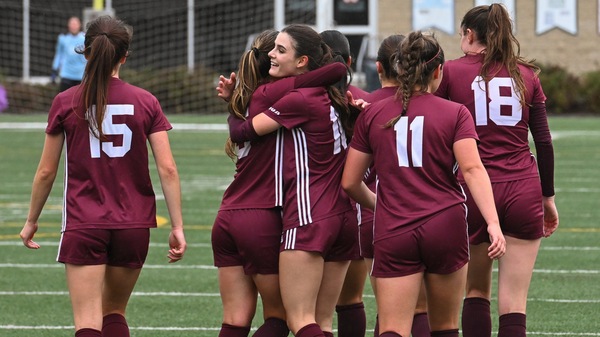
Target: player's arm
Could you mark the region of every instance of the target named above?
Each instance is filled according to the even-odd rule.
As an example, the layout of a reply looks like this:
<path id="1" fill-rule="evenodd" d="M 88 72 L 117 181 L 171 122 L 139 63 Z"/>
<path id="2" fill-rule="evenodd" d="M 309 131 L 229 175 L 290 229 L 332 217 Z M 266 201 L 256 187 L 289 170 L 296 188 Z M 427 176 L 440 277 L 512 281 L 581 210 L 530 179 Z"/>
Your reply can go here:
<path id="1" fill-rule="evenodd" d="M 275 131 L 282 126 L 276 121 L 263 112 L 250 119 L 244 120 L 239 119 L 231 115 L 228 118 L 228 122 L 231 140 L 235 143 L 240 143 L 257 140 L 259 137 Z"/>
<path id="2" fill-rule="evenodd" d="M 41 247 L 32 240 L 38 228 L 38 219 L 46 202 L 55 180 L 62 151 L 63 143 L 65 138 L 64 133 L 59 133 L 55 134 L 46 134 L 43 150 L 40 160 L 33 182 L 29 210 L 25 225 L 19 235 L 23 241 L 24 245 L 28 248 L 36 249 Z"/>
<path id="3" fill-rule="evenodd" d="M 359 204 L 364 207 L 371 209 L 375 209 L 376 198 L 376 194 L 368 188 L 364 181 L 364 176 L 372 161 L 372 154 L 362 152 L 354 148 L 350 147 L 347 154 L 341 182 L 342 187 L 349 196 Z"/>
<path id="4" fill-rule="evenodd" d="M 244 121 L 230 115 L 228 121 L 231 141 L 238 143 L 255 140 L 262 136 L 271 133 L 283 126 L 290 129 L 303 122 L 308 118 L 308 114 L 305 113 L 306 99 L 302 93 L 298 91 L 293 91 L 276 102 L 267 110 L 251 118 Z"/>
<path id="5" fill-rule="evenodd" d="M 497 213 L 490 180 L 486 170 L 483 165 L 479 156 L 476 139 L 472 138 L 464 138 L 455 142 L 453 146 L 454 155 L 457 161 L 462 174 L 476 204 L 487 224 L 487 230 L 490 238 L 491 244 L 488 250 L 488 256 L 494 260 L 503 256 L 506 250 L 506 244 L 505 239 L 501 230 Z"/>
<path id="6" fill-rule="evenodd" d="M 533 103 L 530 112 L 530 128 L 533 138 L 536 150 L 537 164 L 542 188 L 544 217 L 544 236 L 548 237 L 554 233 L 558 227 L 559 223 L 559 218 L 557 209 L 555 203 L 554 176 L 554 153 L 551 135 L 549 129 L 546 112 L 545 102 Z"/>
<path id="7" fill-rule="evenodd" d="M 155 160 L 162 189 L 171 221 L 171 232 L 169 238 L 169 248 L 168 257 L 170 263 L 178 261 L 183 258 L 186 248 L 186 242 L 183 230 L 183 222 L 181 204 L 181 190 L 178 172 L 172 153 L 167 133 L 166 131 L 161 131 L 150 134 L 148 137 Z"/>

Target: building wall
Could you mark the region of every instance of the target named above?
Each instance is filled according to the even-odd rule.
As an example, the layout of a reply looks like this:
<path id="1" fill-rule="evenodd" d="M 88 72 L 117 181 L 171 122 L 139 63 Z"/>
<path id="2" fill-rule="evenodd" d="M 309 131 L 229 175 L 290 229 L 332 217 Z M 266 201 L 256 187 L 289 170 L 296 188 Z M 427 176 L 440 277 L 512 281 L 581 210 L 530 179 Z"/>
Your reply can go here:
<path id="1" fill-rule="evenodd" d="M 535 59 L 538 63 L 545 64 L 559 65 L 575 75 L 580 75 L 587 72 L 600 70 L 600 35 L 598 31 L 599 10 L 598 0 L 577 0 L 578 34 L 572 35 L 559 29 L 554 29 L 541 35 L 536 35 L 535 30 L 536 17 L 535 19 L 536 0 L 515 0 L 516 31 L 515 35 L 521 44 L 521 55 L 529 59 Z M 412 18 L 411 20 L 412 0 L 379 0 L 379 31 L 382 37 L 397 33 L 406 34 L 412 30 Z M 445 32 L 434 30 L 435 34 L 443 48 L 447 59 L 457 58 L 462 55 L 459 46 L 460 38 L 458 34 L 458 27 L 465 13 L 474 6 L 474 0 L 454 0 L 455 16 L 455 34 L 449 35 Z"/>

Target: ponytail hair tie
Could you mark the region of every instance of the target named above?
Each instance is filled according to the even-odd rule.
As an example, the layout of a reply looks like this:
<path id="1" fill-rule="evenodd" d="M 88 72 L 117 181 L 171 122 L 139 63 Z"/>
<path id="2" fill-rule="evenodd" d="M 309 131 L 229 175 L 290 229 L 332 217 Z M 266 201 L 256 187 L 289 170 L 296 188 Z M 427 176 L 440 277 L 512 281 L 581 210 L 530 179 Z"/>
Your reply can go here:
<path id="1" fill-rule="evenodd" d="M 252 50 L 253 53 L 254 51 L 254 55 L 257 59 L 258 58 L 260 54 L 260 50 L 258 48 L 254 47 L 250 50 Z"/>

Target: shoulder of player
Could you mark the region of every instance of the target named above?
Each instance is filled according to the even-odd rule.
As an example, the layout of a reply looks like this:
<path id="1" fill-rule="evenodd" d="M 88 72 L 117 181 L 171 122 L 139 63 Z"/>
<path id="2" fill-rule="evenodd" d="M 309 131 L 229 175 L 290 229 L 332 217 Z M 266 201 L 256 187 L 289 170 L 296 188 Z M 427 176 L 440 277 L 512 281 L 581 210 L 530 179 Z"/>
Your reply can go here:
<path id="1" fill-rule="evenodd" d="M 152 93 L 145 89 L 135 85 L 126 82 L 119 79 L 120 80 L 113 81 L 111 85 L 114 87 L 121 87 L 117 90 L 120 92 L 127 92 L 127 95 L 135 96 L 143 100 L 158 100 Z"/>

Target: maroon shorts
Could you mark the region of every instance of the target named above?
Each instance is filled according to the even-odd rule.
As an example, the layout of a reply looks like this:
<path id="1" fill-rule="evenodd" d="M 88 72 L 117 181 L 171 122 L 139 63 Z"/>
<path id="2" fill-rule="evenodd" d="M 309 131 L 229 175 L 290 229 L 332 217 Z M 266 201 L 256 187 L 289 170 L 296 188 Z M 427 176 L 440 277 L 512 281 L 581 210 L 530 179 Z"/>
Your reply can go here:
<path id="1" fill-rule="evenodd" d="M 150 232 L 149 228 L 138 228 L 136 229 L 92 229 L 70 230 L 62 233 L 59 249 L 57 261 L 63 263 L 78 265 L 107 265 L 137 269 L 142 267 L 147 256 L 149 244 Z"/>
<path id="2" fill-rule="evenodd" d="M 256 209 L 222 210 L 218 212 L 212 230 L 212 244 L 214 265 L 218 267 L 243 266 L 245 274 L 249 275 L 258 274 L 278 274 L 279 249 L 282 233 L 281 210 L 274 208 L 269 209 Z"/>
<path id="3" fill-rule="evenodd" d="M 362 222 L 359 226 L 359 230 L 360 234 L 359 235 L 360 253 L 361 257 L 366 258 L 373 259 L 373 220 L 366 222 Z"/>
<path id="4" fill-rule="evenodd" d="M 329 217 L 304 226 L 301 226 L 285 231 L 283 235 L 280 251 L 289 250 L 299 250 L 320 253 L 326 262 L 333 261 L 347 261 L 357 259 L 357 247 L 356 242 L 358 238 L 358 228 L 355 210 L 351 210 L 346 212 Z"/>
<path id="5" fill-rule="evenodd" d="M 416 229 L 391 237 L 376 241 L 374 245 L 374 261 L 371 275 L 375 277 L 399 277 L 413 274 L 424 271 L 428 273 L 443 274 L 449 274 L 456 271 L 465 265 L 469 259 L 469 251 L 466 220 L 466 210 L 463 204 L 459 204 L 443 211 L 427 219 Z"/>
<path id="6" fill-rule="evenodd" d="M 534 240 L 543 237 L 543 211 L 541 186 L 538 178 L 531 178 L 516 181 L 506 182 L 492 183 L 493 193 L 501 227 L 504 235 L 526 240 Z M 466 186 L 463 187 L 467 196 L 468 219 L 470 243 L 475 245 L 490 241 L 487 231 L 487 225 L 471 196 L 470 192 Z"/>

